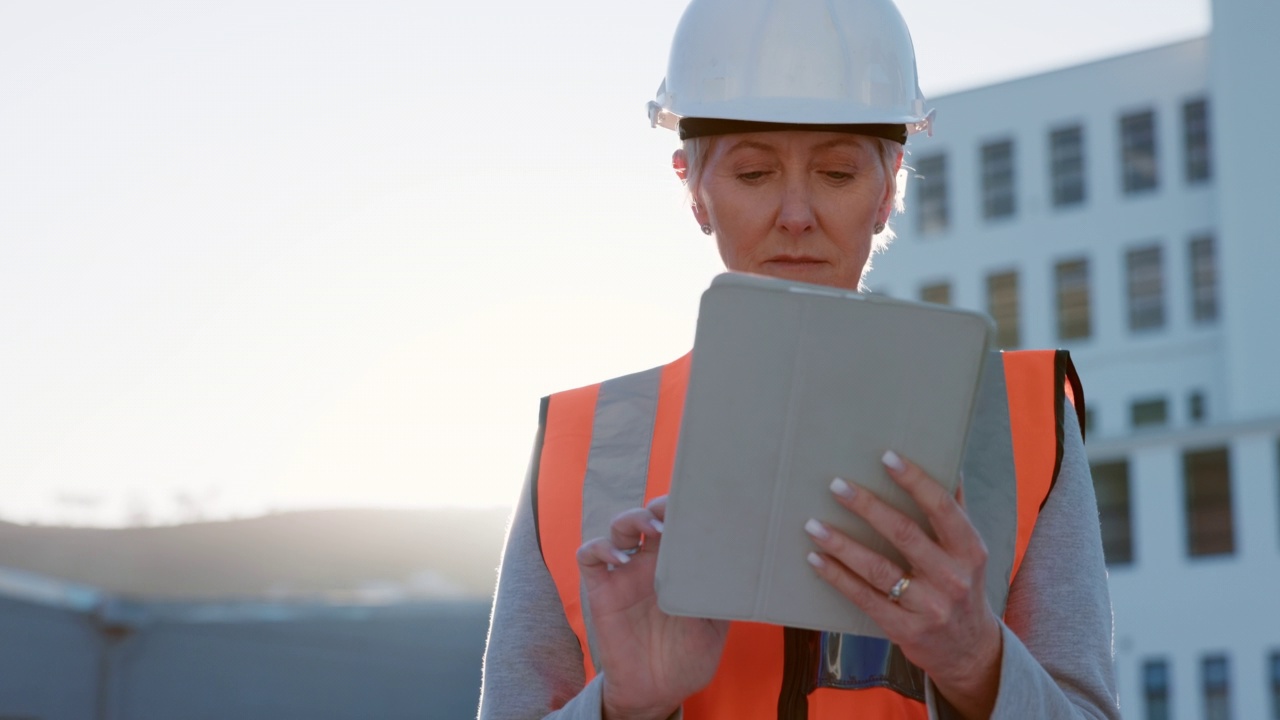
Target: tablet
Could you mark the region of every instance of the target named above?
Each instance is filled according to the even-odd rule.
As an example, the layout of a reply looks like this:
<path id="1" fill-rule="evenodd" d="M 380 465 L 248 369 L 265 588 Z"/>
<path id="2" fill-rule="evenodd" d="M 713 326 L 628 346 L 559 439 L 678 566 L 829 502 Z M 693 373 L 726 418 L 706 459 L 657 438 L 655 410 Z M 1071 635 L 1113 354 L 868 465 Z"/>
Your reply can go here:
<path id="1" fill-rule="evenodd" d="M 717 276 L 702 299 L 656 579 L 659 606 L 669 614 L 747 621 L 881 637 L 885 634 L 850 601 L 818 577 L 805 558 L 815 547 L 802 527 L 813 517 L 843 531 L 902 566 L 908 566 L 888 542 L 836 502 L 828 488 L 835 476 L 857 483 L 929 527 L 915 503 L 887 475 L 879 459 L 889 448 L 912 460 L 954 493 L 979 383 L 993 333 L 992 320 L 980 313 L 758 276 L 730 273 Z"/>

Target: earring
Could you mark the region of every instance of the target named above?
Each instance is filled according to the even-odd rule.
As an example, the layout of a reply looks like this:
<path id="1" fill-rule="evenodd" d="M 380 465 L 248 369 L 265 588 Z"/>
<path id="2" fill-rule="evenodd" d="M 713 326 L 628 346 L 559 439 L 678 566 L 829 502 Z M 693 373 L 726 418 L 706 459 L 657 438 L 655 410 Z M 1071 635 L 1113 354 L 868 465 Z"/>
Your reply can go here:
<path id="1" fill-rule="evenodd" d="M 711 226 L 708 224 L 702 224 L 700 227 L 701 231 L 706 235 L 711 235 L 713 231 Z"/>
<path id="2" fill-rule="evenodd" d="M 873 229 L 874 234 L 880 234 L 885 230 L 886 224 L 882 222 L 877 222 Z"/>

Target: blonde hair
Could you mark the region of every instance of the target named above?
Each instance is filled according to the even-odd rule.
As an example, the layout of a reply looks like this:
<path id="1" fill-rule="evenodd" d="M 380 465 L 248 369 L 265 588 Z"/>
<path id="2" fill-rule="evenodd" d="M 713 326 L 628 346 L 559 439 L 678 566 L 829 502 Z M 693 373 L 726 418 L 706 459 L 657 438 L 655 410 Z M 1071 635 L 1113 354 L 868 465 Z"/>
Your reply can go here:
<path id="1" fill-rule="evenodd" d="M 877 145 L 878 154 L 894 197 L 893 211 L 899 213 L 903 211 L 907 175 L 908 169 L 904 166 L 895 168 L 905 146 L 895 141 L 871 136 L 858 136 Z M 686 158 L 687 168 L 685 183 L 690 192 L 690 201 L 698 187 L 708 159 L 719 136 L 705 136 L 683 140 L 683 147 Z M 896 235 L 887 222 L 885 229 L 872 237 L 872 255 L 884 251 Z M 863 276 L 871 268 L 871 262 L 869 258 Z"/>

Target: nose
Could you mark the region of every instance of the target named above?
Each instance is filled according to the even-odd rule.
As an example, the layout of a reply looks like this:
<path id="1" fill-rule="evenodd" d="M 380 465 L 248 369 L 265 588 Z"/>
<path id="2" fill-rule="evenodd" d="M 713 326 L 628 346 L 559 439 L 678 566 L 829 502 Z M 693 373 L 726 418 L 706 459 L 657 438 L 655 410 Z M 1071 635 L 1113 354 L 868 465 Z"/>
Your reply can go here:
<path id="1" fill-rule="evenodd" d="M 799 237 L 812 230 L 816 224 L 810 188 L 802 178 L 791 178 L 785 184 L 776 222 L 776 226 L 786 234 L 793 237 Z"/>

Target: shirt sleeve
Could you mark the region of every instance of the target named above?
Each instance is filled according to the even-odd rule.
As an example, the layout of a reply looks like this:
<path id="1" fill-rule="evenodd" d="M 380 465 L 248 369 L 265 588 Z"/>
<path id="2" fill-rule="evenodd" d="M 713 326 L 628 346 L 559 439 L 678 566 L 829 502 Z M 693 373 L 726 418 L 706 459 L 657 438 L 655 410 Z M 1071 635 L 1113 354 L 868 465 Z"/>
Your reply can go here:
<path id="1" fill-rule="evenodd" d="M 543 717 L 558 720 L 598 720 L 601 716 L 601 676 L 584 686 L 583 656 L 578 639 L 570 627 L 551 576 L 542 557 L 536 535 L 531 487 L 532 470 L 538 459 L 536 452 L 511 522 L 499 572 L 485 654 L 479 713 L 480 720 L 532 720 Z"/>
<path id="2" fill-rule="evenodd" d="M 1112 614 L 1094 490 L 1075 411 L 1067 402 L 1063 458 L 1057 481 L 1040 514 L 1019 571 L 1011 585 L 1004 621 L 1000 684 L 992 720 L 1020 720 L 1033 717 L 1047 720 L 1120 719 L 1115 683 Z M 943 699 L 933 697 L 931 717 L 947 720 L 959 717 Z"/>

